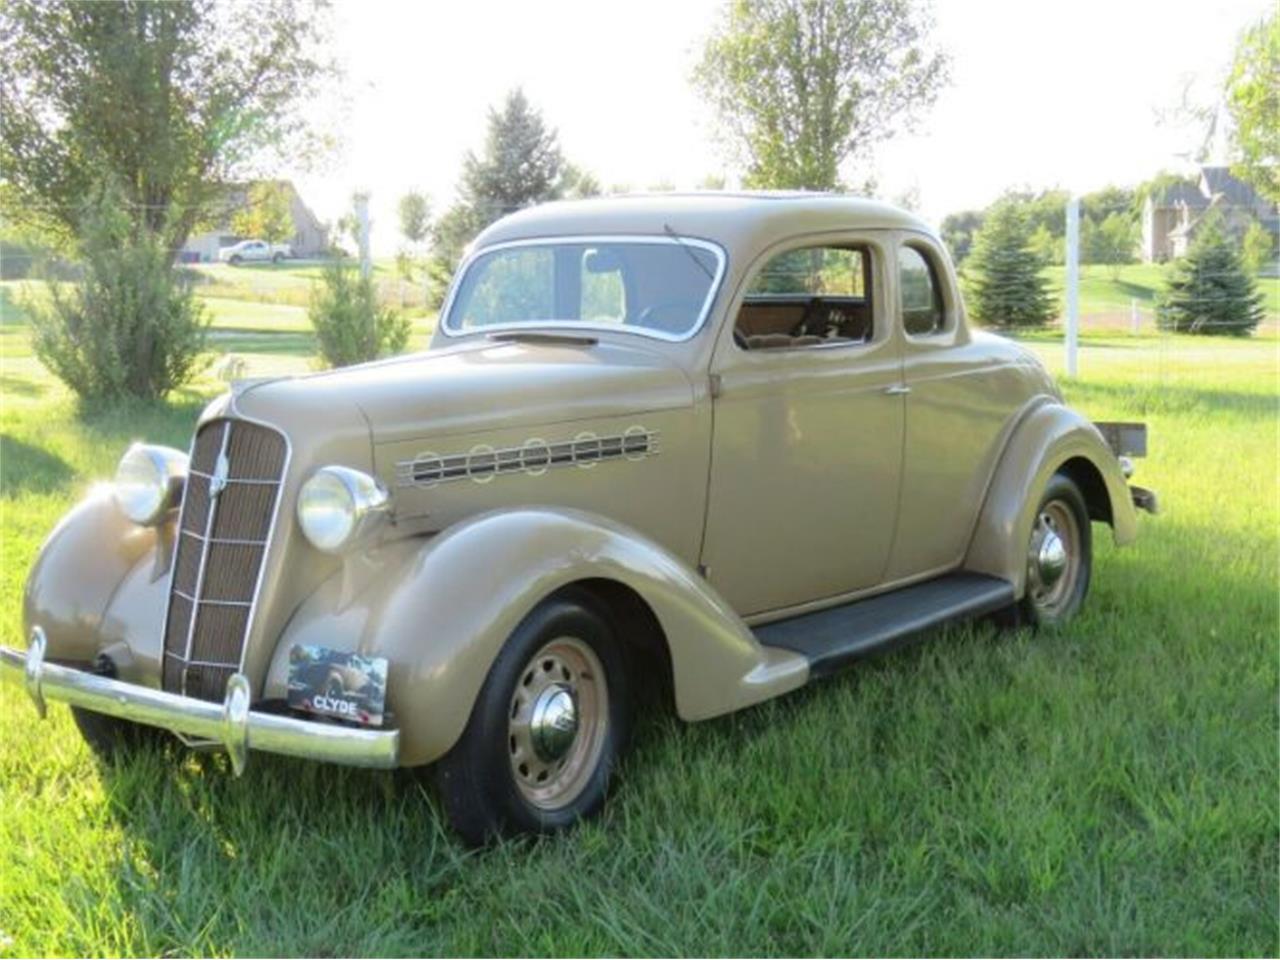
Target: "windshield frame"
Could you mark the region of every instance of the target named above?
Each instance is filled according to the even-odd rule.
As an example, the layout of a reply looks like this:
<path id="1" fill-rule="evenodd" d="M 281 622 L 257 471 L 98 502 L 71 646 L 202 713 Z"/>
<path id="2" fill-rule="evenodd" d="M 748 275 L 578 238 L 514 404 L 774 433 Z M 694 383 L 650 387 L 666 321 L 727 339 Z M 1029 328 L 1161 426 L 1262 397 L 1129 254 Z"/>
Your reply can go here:
<path id="1" fill-rule="evenodd" d="M 605 234 L 545 236 L 496 243 L 479 248 L 468 254 L 451 283 L 448 295 L 440 313 L 442 319 L 437 328 L 447 336 L 457 338 L 503 332 L 537 329 L 562 329 L 631 334 L 673 343 L 689 341 L 704 329 L 727 270 L 727 256 L 723 247 L 709 240 L 669 233 L 665 234 Z M 698 319 L 687 331 L 677 334 L 635 325 L 568 320 L 529 320 L 486 325 L 468 329 L 460 329 L 452 323 L 454 302 L 466 275 L 480 257 L 505 249 L 535 246 L 609 244 L 662 244 L 697 248 L 712 253 L 717 261 Z"/>

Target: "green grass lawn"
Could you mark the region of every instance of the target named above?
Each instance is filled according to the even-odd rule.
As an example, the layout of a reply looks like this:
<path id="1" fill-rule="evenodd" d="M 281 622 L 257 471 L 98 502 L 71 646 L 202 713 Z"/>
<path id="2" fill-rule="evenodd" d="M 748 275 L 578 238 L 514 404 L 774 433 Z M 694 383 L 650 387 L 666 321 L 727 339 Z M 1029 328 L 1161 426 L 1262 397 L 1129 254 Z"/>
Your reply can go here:
<path id="1" fill-rule="evenodd" d="M 238 781 L 223 756 L 148 752 L 118 766 L 96 766 L 61 705 L 41 724 L 20 690 L 6 687 L 0 718 L 0 954 L 433 955 L 506 954 L 1275 955 L 1278 951 L 1278 660 L 1277 341 L 1086 337 L 1079 379 L 1064 384 L 1071 401 L 1092 417 L 1148 421 L 1152 450 L 1135 479 L 1160 490 L 1164 514 L 1142 518 L 1139 544 L 1121 552 L 1097 528 L 1094 584 L 1083 617 L 1060 634 L 998 633 L 984 625 L 955 629 L 743 714 L 689 726 L 646 715 L 603 818 L 564 837 L 468 853 L 449 836 L 432 795 L 413 775 L 360 772 L 256 755 Z M 98 411 L 82 420 L 28 352 L 25 326 L 10 312 L 0 331 L 0 642 L 21 646 L 20 588 L 41 540 L 73 501 L 110 472 L 126 443 L 138 437 L 185 447 L 198 407 L 219 385 L 209 378 L 165 406 Z M 302 329 L 262 333 L 263 317 L 222 318 L 217 332 L 257 365 L 305 370 L 310 342 Z M 1028 341 L 1057 370 L 1062 348 L 1044 334 Z"/>
<path id="2" fill-rule="evenodd" d="M 1082 265 L 1080 279 L 1079 308 L 1082 321 L 1127 328 L 1132 302 L 1136 301 L 1147 329 L 1152 329 L 1157 292 L 1163 289 L 1170 267 L 1165 264 L 1132 264 L 1120 267 L 1118 271 L 1099 265 Z M 1257 287 L 1263 296 L 1263 305 L 1266 316 L 1264 326 L 1275 327 L 1280 318 L 1280 277 L 1257 277 Z M 1065 286 L 1065 268 L 1051 266 L 1044 271 L 1061 298 Z"/>

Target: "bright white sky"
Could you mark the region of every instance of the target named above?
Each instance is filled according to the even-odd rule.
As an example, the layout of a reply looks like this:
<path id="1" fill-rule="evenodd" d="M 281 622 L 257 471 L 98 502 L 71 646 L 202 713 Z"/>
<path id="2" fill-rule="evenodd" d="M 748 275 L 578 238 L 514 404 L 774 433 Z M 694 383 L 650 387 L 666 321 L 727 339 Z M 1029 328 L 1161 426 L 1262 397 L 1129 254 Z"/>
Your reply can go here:
<path id="1" fill-rule="evenodd" d="M 689 189 L 709 174 L 724 173 L 734 186 L 734 172 L 715 140 L 711 117 L 688 78 L 724 0 L 658 0 L 624 5 L 593 0 L 394 2 L 390 0 L 338 0 L 335 35 L 346 74 L 343 103 L 323 107 L 338 114 L 342 149 L 324 169 L 296 178 L 303 195 L 322 219 L 336 219 L 356 189 L 371 190 L 374 251 L 388 253 L 397 247 L 394 201 L 409 189 L 425 190 L 438 212 L 450 201 L 464 153 L 483 144 L 486 109 L 518 84 L 558 131 L 566 158 L 595 174 L 604 186 L 625 185 L 638 189 L 665 182 Z M 1157 124 L 1157 112 L 1176 106 L 1189 79 L 1201 101 L 1210 99 L 1228 68 L 1238 32 L 1270 10 L 1269 0 L 935 0 L 937 39 L 952 55 L 952 82 L 913 135 L 881 147 L 873 171 L 886 198 L 917 191 L 919 211 L 936 222 L 948 212 L 985 205 L 1009 186 L 1062 187 L 1085 192 L 1108 183 L 1132 184 L 1181 163 L 1177 155 L 1193 145 L 1193 133 Z"/>

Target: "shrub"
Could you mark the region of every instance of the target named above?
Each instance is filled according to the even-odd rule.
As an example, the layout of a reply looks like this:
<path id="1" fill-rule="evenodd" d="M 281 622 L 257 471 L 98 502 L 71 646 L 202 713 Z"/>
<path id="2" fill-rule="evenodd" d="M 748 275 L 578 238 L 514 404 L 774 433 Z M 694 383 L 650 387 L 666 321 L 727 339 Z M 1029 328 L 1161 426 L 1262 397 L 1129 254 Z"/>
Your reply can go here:
<path id="1" fill-rule="evenodd" d="M 1157 302 L 1157 320 L 1161 329 L 1205 335 L 1244 335 L 1252 332 L 1263 317 L 1262 296 L 1257 290 L 1254 279 L 1246 270 L 1236 246 L 1227 238 L 1218 222 L 1210 221 L 1202 226 L 1186 255 L 1175 262 L 1166 285 Z"/>
<path id="2" fill-rule="evenodd" d="M 200 369 L 209 318 L 188 283 L 174 271 L 171 253 L 154 233 L 132 227 L 118 190 L 100 186 L 87 208 L 78 250 L 82 264 L 81 277 L 71 284 L 50 280 L 48 302 L 29 299 L 24 305 L 31 318 L 34 354 L 85 403 L 134 398 L 156 401 L 187 381 Z"/>
<path id="3" fill-rule="evenodd" d="M 997 326 L 1042 326 L 1056 315 L 1056 303 L 1048 282 L 1041 274 L 1042 259 L 1032 245 L 1033 234 L 1028 217 L 1019 205 L 1007 202 L 999 205 L 988 215 L 976 237 L 973 250 L 966 264 L 968 304 L 970 312 L 980 323 Z"/>
<path id="4" fill-rule="evenodd" d="M 411 320 L 390 308 L 379 306 L 371 279 L 360 276 L 355 268 L 335 262 L 325 267 L 320 283 L 313 288 L 308 315 L 317 335 L 321 357 L 327 365 L 337 367 L 350 365 L 401 352 L 406 348 L 411 331 Z"/>
<path id="5" fill-rule="evenodd" d="M 1255 276 L 1265 268 L 1275 267 L 1275 238 L 1270 230 L 1263 226 L 1258 220 L 1254 219 L 1250 223 L 1243 237 L 1242 244 L 1242 263 L 1249 274 Z"/>

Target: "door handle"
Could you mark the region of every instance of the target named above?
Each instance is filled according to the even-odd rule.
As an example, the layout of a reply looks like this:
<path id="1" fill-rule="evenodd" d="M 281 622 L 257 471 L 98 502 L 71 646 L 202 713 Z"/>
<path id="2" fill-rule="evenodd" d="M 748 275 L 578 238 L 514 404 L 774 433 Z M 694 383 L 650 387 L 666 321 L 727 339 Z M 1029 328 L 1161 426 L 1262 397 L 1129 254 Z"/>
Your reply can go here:
<path id="1" fill-rule="evenodd" d="M 899 396 L 911 393 L 911 388 L 904 384 L 894 384 L 885 388 L 884 393 L 891 396 Z"/>

